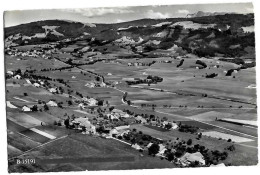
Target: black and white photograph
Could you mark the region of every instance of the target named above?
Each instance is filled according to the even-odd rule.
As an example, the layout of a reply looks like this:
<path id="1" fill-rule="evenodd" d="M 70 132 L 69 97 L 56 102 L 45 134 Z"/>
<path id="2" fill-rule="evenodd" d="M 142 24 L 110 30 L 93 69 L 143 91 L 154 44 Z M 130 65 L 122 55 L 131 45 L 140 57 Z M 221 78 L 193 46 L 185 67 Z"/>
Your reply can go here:
<path id="1" fill-rule="evenodd" d="M 8 173 L 73 172 L 90 171 L 125 170 L 207 168 L 212 172 L 217 167 L 258 166 L 258 141 L 256 71 L 255 10 L 253 2 L 197 4 L 194 0 L 194 4 L 181 4 L 130 6 L 100 7 L 62 8 L 11 10 L 6 10 L 2 13 L 3 21 L 3 36 L 4 70 L 3 83 L 6 91 L 0 91 L 5 97 L 4 103 L 6 112 L 1 115 L 6 122 L 6 132 L 1 134 L 6 136 L 6 145 Z"/>

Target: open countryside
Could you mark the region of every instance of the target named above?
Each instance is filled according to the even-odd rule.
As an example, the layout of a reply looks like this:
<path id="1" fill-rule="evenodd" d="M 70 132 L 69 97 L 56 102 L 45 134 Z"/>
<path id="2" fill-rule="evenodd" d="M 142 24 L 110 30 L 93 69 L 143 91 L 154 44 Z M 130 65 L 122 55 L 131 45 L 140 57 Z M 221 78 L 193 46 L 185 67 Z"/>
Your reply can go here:
<path id="1" fill-rule="evenodd" d="M 182 18 L 144 19 L 111 24 L 85 23 L 62 20 L 43 20 L 4 28 L 5 46 L 6 113 L 9 172 L 50 172 L 71 171 L 149 169 L 171 168 L 258 165 L 258 129 L 257 122 L 255 36 L 251 29 L 254 24 L 254 13 L 206 13 L 200 11 Z M 36 159 L 34 164 L 17 164 L 17 160 Z"/>

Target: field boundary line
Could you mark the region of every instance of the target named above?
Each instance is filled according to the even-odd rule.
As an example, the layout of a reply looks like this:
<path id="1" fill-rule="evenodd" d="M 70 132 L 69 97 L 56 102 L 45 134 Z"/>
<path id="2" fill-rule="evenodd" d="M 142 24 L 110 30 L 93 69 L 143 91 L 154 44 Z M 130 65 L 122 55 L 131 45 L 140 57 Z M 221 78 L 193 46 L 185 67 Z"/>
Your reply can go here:
<path id="1" fill-rule="evenodd" d="M 42 144 L 30 149 L 31 150 L 28 150 L 24 152 L 20 155 L 10 158 L 7 160 L 9 161 L 13 159 L 17 158 L 24 155 L 37 148 L 43 147 L 44 146 L 55 141 L 62 139 L 67 137 L 69 135 L 64 135 L 66 136 L 63 136 L 53 140 L 51 140 L 48 142 Z"/>

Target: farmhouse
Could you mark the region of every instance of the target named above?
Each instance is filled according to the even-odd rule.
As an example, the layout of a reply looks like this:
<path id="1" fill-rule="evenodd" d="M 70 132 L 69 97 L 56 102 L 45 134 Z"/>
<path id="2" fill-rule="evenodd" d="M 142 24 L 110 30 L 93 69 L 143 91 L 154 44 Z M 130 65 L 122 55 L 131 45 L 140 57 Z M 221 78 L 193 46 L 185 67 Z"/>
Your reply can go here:
<path id="1" fill-rule="evenodd" d="M 28 84 L 32 84 L 30 80 L 29 79 L 25 79 Z"/>
<path id="2" fill-rule="evenodd" d="M 95 83 L 93 82 L 89 82 L 91 83 L 87 83 L 84 85 L 90 88 L 92 88 L 96 87 Z"/>
<path id="3" fill-rule="evenodd" d="M 39 86 L 40 88 L 40 84 L 36 83 L 33 84 L 33 85 L 38 88 Z"/>
<path id="4" fill-rule="evenodd" d="M 57 107 L 58 106 L 57 103 L 51 100 L 46 104 L 52 107 Z"/>
<path id="5" fill-rule="evenodd" d="M 171 129 L 177 129 L 178 127 L 178 125 L 177 124 L 172 122 L 164 121 L 162 124 L 163 127 L 167 127 L 165 126 L 170 125 L 172 126 Z"/>
<path id="6" fill-rule="evenodd" d="M 180 164 L 184 165 L 182 166 L 187 166 L 191 164 L 193 162 L 198 161 L 200 165 L 205 165 L 205 163 L 204 156 L 199 152 L 195 152 L 197 153 L 184 153 L 186 154 L 182 156 L 179 160 Z"/>
<path id="7" fill-rule="evenodd" d="M 167 149 L 166 148 L 163 144 L 159 144 L 159 152 L 155 155 L 158 156 L 163 156 L 164 158 L 164 154 Z"/>
<path id="8" fill-rule="evenodd" d="M 16 75 L 12 78 L 15 79 L 21 79 L 21 76 L 20 75 Z"/>
<path id="9" fill-rule="evenodd" d="M 143 124 L 146 124 L 147 123 L 146 119 L 142 118 L 144 117 L 138 116 L 136 117 L 135 118 L 136 122 Z"/>
<path id="10" fill-rule="evenodd" d="M 22 111 L 29 112 L 27 111 L 31 111 L 31 109 L 29 107 L 25 106 L 23 106 L 22 109 Z"/>
<path id="11" fill-rule="evenodd" d="M 58 92 L 57 91 L 57 89 L 55 88 L 51 88 L 50 87 L 49 92 L 54 93 Z"/>
<path id="12" fill-rule="evenodd" d="M 93 98 L 89 98 L 83 97 L 82 99 L 83 101 L 88 103 L 89 106 L 96 106 L 98 102 L 97 100 Z"/>
<path id="13" fill-rule="evenodd" d="M 89 122 L 88 118 L 79 117 L 79 118 L 74 119 L 73 122 L 74 123 L 80 124 L 78 125 L 82 128 L 80 129 L 85 128 L 87 132 L 94 134 L 96 133 L 96 129 L 94 125 L 92 125 L 90 121 Z"/>
<path id="14" fill-rule="evenodd" d="M 137 144 L 133 144 L 135 145 L 132 145 L 132 149 L 133 148 L 137 150 L 142 150 L 144 149 Z"/>
<path id="15" fill-rule="evenodd" d="M 15 75 L 14 74 L 12 71 L 7 71 L 7 74 L 11 75 Z"/>
<path id="16" fill-rule="evenodd" d="M 119 131 L 121 130 L 125 130 L 130 128 L 130 125 L 125 125 L 116 127 L 114 128 Z"/>
<path id="17" fill-rule="evenodd" d="M 83 103 L 80 103 L 78 106 L 79 108 L 84 109 L 85 107 Z"/>

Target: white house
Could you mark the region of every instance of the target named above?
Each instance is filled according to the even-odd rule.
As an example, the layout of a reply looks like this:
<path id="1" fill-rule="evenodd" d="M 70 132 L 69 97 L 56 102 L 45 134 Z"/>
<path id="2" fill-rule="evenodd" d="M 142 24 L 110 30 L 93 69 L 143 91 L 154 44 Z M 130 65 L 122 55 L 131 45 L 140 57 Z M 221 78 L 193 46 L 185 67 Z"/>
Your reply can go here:
<path id="1" fill-rule="evenodd" d="M 144 117 L 138 116 L 134 118 L 136 119 L 135 120 L 143 124 L 146 124 L 147 123 L 146 119 L 142 118 Z"/>
<path id="2" fill-rule="evenodd" d="M 21 79 L 21 76 L 20 75 L 16 75 L 12 78 L 15 79 Z"/>
<path id="3" fill-rule="evenodd" d="M 89 98 L 83 97 L 82 100 L 88 103 L 89 106 L 96 106 L 98 102 L 97 100 L 93 98 Z"/>
<path id="4" fill-rule="evenodd" d="M 116 135 L 120 133 L 116 130 L 118 129 L 113 128 L 115 129 L 110 130 L 109 135 L 112 136 L 113 134 L 117 134 Z"/>
<path id="5" fill-rule="evenodd" d="M 46 104 L 52 107 L 57 107 L 58 106 L 57 103 L 51 100 L 47 103 Z"/>
<path id="6" fill-rule="evenodd" d="M 135 144 L 131 146 L 133 148 L 137 150 L 142 150 L 144 149 L 137 144 Z"/>
<path id="7" fill-rule="evenodd" d="M 7 71 L 7 74 L 11 75 L 15 74 L 11 71 Z"/>
<path id="8" fill-rule="evenodd" d="M 25 79 L 28 84 L 31 84 L 31 81 L 29 79 Z"/>
<path id="9" fill-rule="evenodd" d="M 94 134 L 96 133 L 96 129 L 94 125 L 92 125 L 90 121 L 89 122 L 88 118 L 79 117 L 79 118 L 74 119 L 74 122 L 79 123 L 79 126 L 84 127 L 86 128 L 86 132 L 87 131 Z"/>
<path id="10" fill-rule="evenodd" d="M 84 109 L 85 107 L 83 103 L 81 103 L 77 106 L 80 108 Z"/>
<path id="11" fill-rule="evenodd" d="M 33 85 L 38 88 L 39 86 L 40 88 L 40 84 L 36 83 L 33 84 Z"/>
<path id="12" fill-rule="evenodd" d="M 150 148 L 151 147 L 153 143 L 151 142 L 145 147 Z"/>
<path id="13" fill-rule="evenodd" d="M 200 165 L 205 165 L 205 162 L 204 157 L 200 152 L 192 153 L 187 153 L 189 152 L 185 153 L 179 160 L 180 162 L 183 166 L 187 166 L 189 165 L 193 162 L 198 161 Z"/>
<path id="14" fill-rule="evenodd" d="M 95 87 L 95 83 L 91 82 L 89 83 L 87 83 L 84 85 L 90 88 L 94 88 Z"/>
<path id="15" fill-rule="evenodd" d="M 48 90 L 52 93 L 56 93 L 57 91 L 57 89 L 55 88 L 51 88 Z"/>
<path id="16" fill-rule="evenodd" d="M 23 106 L 22 109 L 22 111 L 29 112 L 27 111 L 31 111 L 31 109 L 29 107 L 25 106 Z"/>
<path id="17" fill-rule="evenodd" d="M 119 126 L 114 128 L 119 131 L 120 130 L 125 130 L 130 128 L 130 125 L 122 125 L 124 126 Z"/>

